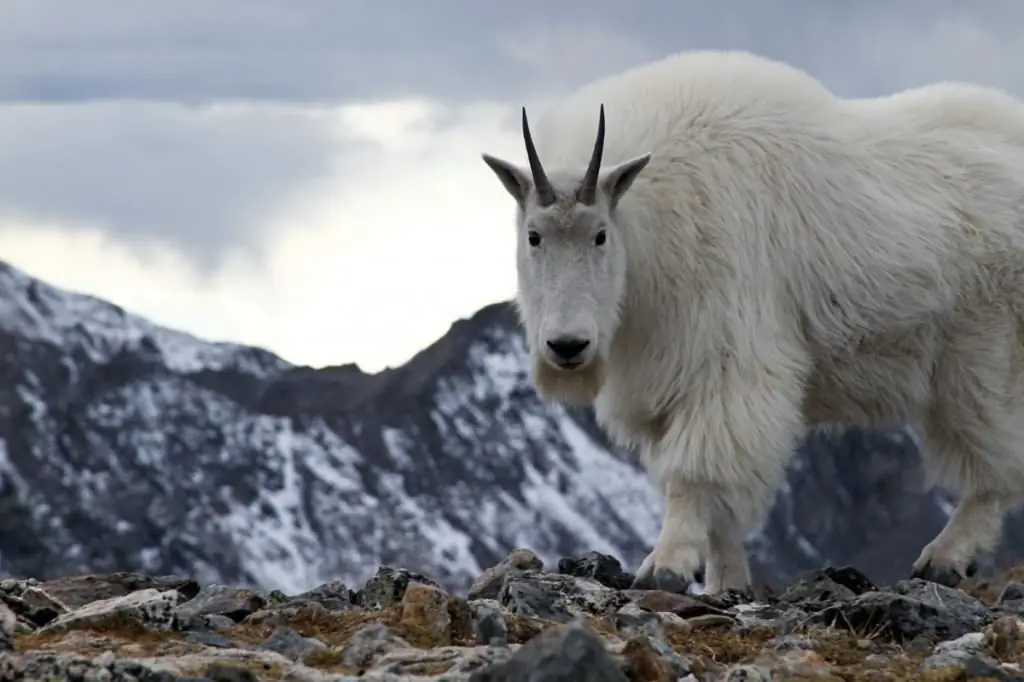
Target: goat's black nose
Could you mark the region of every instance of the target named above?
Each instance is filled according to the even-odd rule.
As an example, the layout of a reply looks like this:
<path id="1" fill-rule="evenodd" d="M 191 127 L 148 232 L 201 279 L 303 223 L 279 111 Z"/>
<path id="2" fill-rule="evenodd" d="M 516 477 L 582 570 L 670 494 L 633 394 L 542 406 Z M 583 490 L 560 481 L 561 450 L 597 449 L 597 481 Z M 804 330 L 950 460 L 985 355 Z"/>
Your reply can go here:
<path id="1" fill-rule="evenodd" d="M 590 341 L 573 337 L 562 337 L 547 341 L 547 345 L 559 359 L 567 361 L 573 360 L 589 346 Z"/>

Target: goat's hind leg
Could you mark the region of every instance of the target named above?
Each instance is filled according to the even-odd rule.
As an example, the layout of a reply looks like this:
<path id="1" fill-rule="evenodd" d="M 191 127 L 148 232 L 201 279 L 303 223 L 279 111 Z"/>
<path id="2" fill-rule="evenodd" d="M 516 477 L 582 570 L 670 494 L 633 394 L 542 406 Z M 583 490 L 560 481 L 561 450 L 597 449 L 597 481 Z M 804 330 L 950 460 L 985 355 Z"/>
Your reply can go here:
<path id="1" fill-rule="evenodd" d="M 923 550 L 913 567 L 913 576 L 952 586 L 976 572 L 978 555 L 993 549 L 999 542 L 1006 516 L 1024 501 L 1024 425 L 1020 419 L 1024 414 L 1024 350 L 1014 318 L 999 317 L 987 318 L 980 314 L 964 331 L 949 340 L 950 347 L 940 358 L 936 368 L 934 405 L 924 425 L 925 446 L 922 453 L 926 466 L 939 484 L 962 495 L 962 500 L 943 529 Z"/>
<path id="2" fill-rule="evenodd" d="M 999 492 L 983 492 L 968 494 L 960 503 L 941 532 L 923 550 L 914 565 L 911 577 L 920 578 L 955 588 L 964 578 L 973 576 L 977 569 L 977 556 L 992 549 L 998 543 L 1006 515 L 1020 502 L 1019 496 Z"/>

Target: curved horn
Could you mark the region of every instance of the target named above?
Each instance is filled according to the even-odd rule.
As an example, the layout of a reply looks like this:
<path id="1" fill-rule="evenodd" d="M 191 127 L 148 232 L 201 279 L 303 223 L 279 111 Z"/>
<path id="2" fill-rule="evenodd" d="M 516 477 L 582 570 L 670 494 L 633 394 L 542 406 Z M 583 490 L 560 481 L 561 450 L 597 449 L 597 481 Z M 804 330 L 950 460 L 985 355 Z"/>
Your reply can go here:
<path id="1" fill-rule="evenodd" d="M 546 175 L 536 150 L 528 124 L 525 106 L 522 110 L 522 126 L 525 145 L 539 204 L 544 207 L 555 202 L 555 192 Z"/>
<path id="2" fill-rule="evenodd" d="M 576 193 L 577 201 L 586 205 L 593 205 L 596 201 L 597 187 L 602 159 L 605 135 L 605 119 L 603 103 L 600 108 L 600 112 L 597 136 L 589 165 Z"/>

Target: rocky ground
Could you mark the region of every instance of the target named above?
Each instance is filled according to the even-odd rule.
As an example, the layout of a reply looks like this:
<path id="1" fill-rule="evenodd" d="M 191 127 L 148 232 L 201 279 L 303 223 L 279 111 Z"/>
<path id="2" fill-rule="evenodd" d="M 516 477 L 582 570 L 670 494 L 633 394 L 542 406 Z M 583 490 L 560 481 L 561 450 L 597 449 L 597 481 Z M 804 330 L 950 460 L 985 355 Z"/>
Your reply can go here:
<path id="1" fill-rule="evenodd" d="M 478 579 L 466 596 L 448 594 L 427 577 L 384 566 L 357 592 L 336 581 L 295 596 L 199 583 L 183 577 L 150 577 L 132 573 L 80 576 L 49 581 L 7 580 L 0 582 L 0 680 L 136 681 L 140 682 L 288 680 L 318 682 L 432 680 L 476 682 L 667 682 L 707 680 L 1024 680 L 1024 567 L 956 590 L 915 579 L 878 587 L 853 568 L 826 569 L 791 585 L 782 593 L 753 600 L 738 594 L 707 597 L 628 589 L 631 581 L 615 559 L 594 553 L 545 568 L 530 551 L 518 550 Z"/>

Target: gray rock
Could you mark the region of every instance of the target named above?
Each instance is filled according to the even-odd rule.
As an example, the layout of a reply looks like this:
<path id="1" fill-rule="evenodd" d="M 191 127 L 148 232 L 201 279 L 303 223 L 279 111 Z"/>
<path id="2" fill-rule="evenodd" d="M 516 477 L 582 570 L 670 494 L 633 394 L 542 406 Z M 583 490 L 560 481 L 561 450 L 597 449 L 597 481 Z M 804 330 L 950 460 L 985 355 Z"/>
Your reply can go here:
<path id="1" fill-rule="evenodd" d="M 4 581 L 8 584 L 6 589 L 0 589 L 0 600 L 23 622 L 27 623 L 31 627 L 41 627 L 46 625 L 70 610 L 68 606 L 45 592 L 37 586 L 28 584 L 23 581 Z"/>
<path id="2" fill-rule="evenodd" d="M 746 632 L 764 629 L 771 629 L 778 635 L 783 635 L 794 632 L 808 622 L 809 614 L 798 607 L 780 602 L 774 604 L 768 603 L 742 604 L 728 610 L 737 620 L 737 631 Z"/>
<path id="3" fill-rule="evenodd" d="M 311 651 L 328 649 L 325 644 L 316 639 L 302 636 L 290 627 L 278 626 L 265 641 L 260 644 L 259 648 L 277 652 L 292 660 L 298 660 Z"/>
<path id="4" fill-rule="evenodd" d="M 835 582 L 827 576 L 821 575 L 808 580 L 802 580 L 788 587 L 786 591 L 780 596 L 779 601 L 798 606 L 805 610 L 817 609 L 840 600 L 848 600 L 856 596 L 855 592 L 847 587 Z"/>
<path id="5" fill-rule="evenodd" d="M 352 668 L 368 668 L 378 658 L 397 649 L 404 649 L 411 648 L 410 644 L 390 631 L 385 625 L 379 623 L 363 627 L 352 636 L 341 652 L 342 665 Z"/>
<path id="6" fill-rule="evenodd" d="M 967 660 L 983 653 L 986 646 L 986 639 L 983 632 L 969 633 L 950 641 L 939 643 L 934 649 L 934 653 L 923 662 L 921 667 L 924 671 L 947 666 L 961 667 Z"/>
<path id="7" fill-rule="evenodd" d="M 317 603 L 323 606 L 327 611 L 336 612 L 353 609 L 356 596 L 343 581 L 330 581 L 305 592 L 286 598 L 280 606 L 293 606 L 305 603 Z"/>
<path id="8" fill-rule="evenodd" d="M 724 682 L 772 682 L 772 676 L 770 671 L 766 666 L 748 664 L 729 666 L 723 678 Z"/>
<path id="9" fill-rule="evenodd" d="M 662 621 L 662 616 L 660 612 L 649 611 L 642 608 L 635 602 L 631 602 L 618 609 L 615 613 L 613 618 L 617 628 L 626 636 L 630 636 L 641 630 L 645 626 L 649 624 L 660 624 Z"/>
<path id="10" fill-rule="evenodd" d="M 620 561 L 612 556 L 595 552 L 589 552 L 577 558 L 564 558 L 558 562 L 558 573 L 578 577 L 590 578 L 606 586 L 619 590 L 629 589 L 635 577 L 633 574 L 624 571 Z"/>
<path id="11" fill-rule="evenodd" d="M 240 622 L 267 604 L 267 598 L 252 590 L 216 584 L 203 585 L 195 596 L 174 609 L 174 614 L 183 627 L 188 627 L 194 619 L 202 616 L 213 615 L 225 616 L 235 622 Z"/>
<path id="12" fill-rule="evenodd" d="M 509 573 L 497 597 L 500 604 L 516 615 L 530 616 L 565 624 L 581 614 L 604 614 L 613 612 L 629 601 L 628 597 L 591 579 L 532 571 Z"/>
<path id="13" fill-rule="evenodd" d="M 532 639 L 518 650 L 507 662 L 489 666 L 472 674 L 468 682 L 582 682 L 629 682 L 618 661 L 607 651 L 602 640 L 577 620 L 568 624 L 548 630 Z"/>
<path id="14" fill-rule="evenodd" d="M 148 588 L 117 597 L 92 602 L 76 610 L 63 615 L 40 630 L 44 632 L 76 628 L 99 627 L 115 621 L 120 622 L 131 622 L 139 626 L 160 630 L 169 629 L 175 624 L 174 610 L 181 598 L 180 593 L 174 590 L 159 591 L 153 588 Z"/>
<path id="15" fill-rule="evenodd" d="M 404 569 L 387 566 L 381 566 L 374 575 L 366 583 L 361 591 L 356 596 L 356 600 L 359 606 L 370 609 L 383 609 L 400 602 L 410 582 L 415 582 L 439 588 L 438 583 L 415 572 Z"/>
<path id="16" fill-rule="evenodd" d="M 70 609 L 75 609 L 95 601 L 103 600 L 126 595 L 141 590 L 155 589 L 159 591 L 177 590 L 180 594 L 182 602 L 191 599 L 199 592 L 199 585 L 191 579 L 179 576 L 152 576 L 131 572 L 118 572 L 104 575 L 86 575 L 61 578 L 26 586 L 34 586 Z"/>
<path id="17" fill-rule="evenodd" d="M 964 674 L 969 679 L 998 680 L 1002 682 L 1020 682 L 1024 681 L 1024 675 L 1017 671 L 1011 671 L 1004 668 L 994 661 L 982 656 L 974 656 L 965 661 L 963 665 Z"/>
<path id="18" fill-rule="evenodd" d="M 925 637 L 932 641 L 950 640 L 978 630 L 995 617 L 988 606 L 960 590 L 921 580 L 910 580 L 897 583 L 892 592 L 872 591 L 828 606 L 812 616 L 810 622 L 831 626 L 851 629 L 856 632 L 875 632 L 898 641 L 908 641 L 918 637 Z"/>
<path id="19" fill-rule="evenodd" d="M 507 557 L 497 564 L 486 569 L 473 583 L 468 589 L 467 598 L 471 600 L 496 598 L 509 572 L 516 571 L 534 570 L 538 571 L 543 570 L 543 561 L 531 550 L 519 548 L 512 551 Z"/>
<path id="20" fill-rule="evenodd" d="M 183 635 L 186 640 L 205 646 L 217 648 L 240 648 L 244 646 L 239 642 L 229 637 L 219 633 L 202 630 L 185 631 Z"/>
<path id="21" fill-rule="evenodd" d="M 1024 601 L 1024 582 L 1014 581 L 1009 581 L 1004 587 L 999 597 L 999 602 L 1002 603 L 1013 601 Z"/>
<path id="22" fill-rule="evenodd" d="M 237 622 L 225 615 L 213 613 L 194 616 L 185 621 L 179 619 L 178 628 L 182 630 L 204 631 L 205 630 L 218 630 L 232 627 Z"/>
<path id="23" fill-rule="evenodd" d="M 473 619 L 473 630 L 476 643 L 481 645 L 498 646 L 508 646 L 508 634 L 507 625 L 500 604 L 493 600 L 480 599 L 470 602 L 470 607 Z"/>

